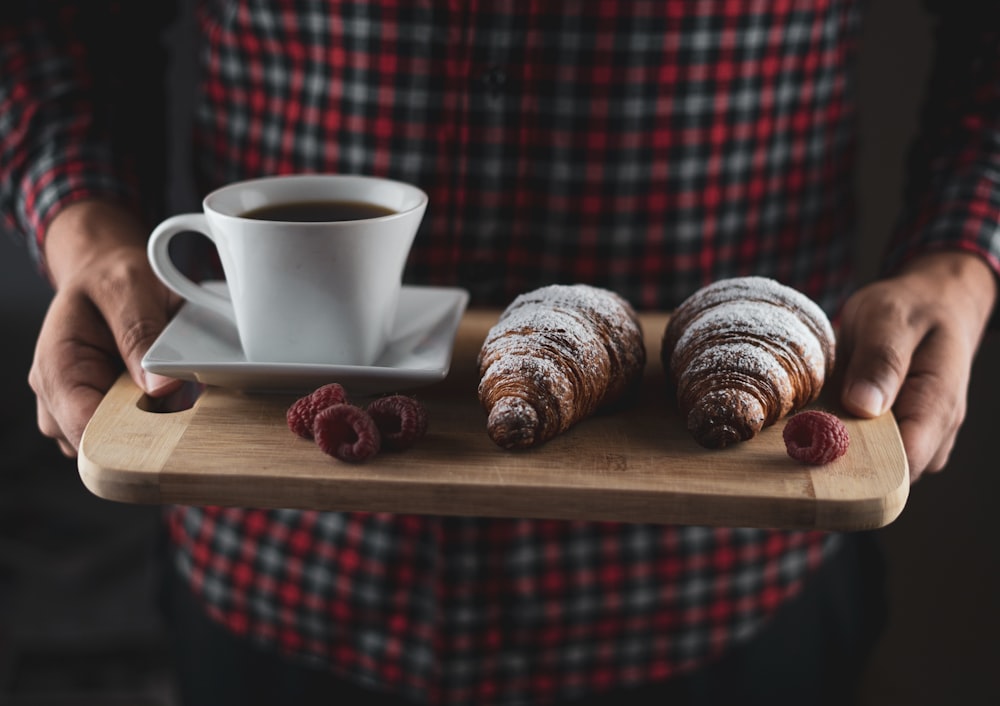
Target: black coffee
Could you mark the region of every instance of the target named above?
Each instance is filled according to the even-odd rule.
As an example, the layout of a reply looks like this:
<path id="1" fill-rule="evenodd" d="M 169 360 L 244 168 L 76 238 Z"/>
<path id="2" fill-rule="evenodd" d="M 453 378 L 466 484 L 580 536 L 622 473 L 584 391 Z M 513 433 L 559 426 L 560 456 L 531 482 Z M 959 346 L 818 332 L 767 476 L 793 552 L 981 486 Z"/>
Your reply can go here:
<path id="1" fill-rule="evenodd" d="M 241 217 L 258 220 L 302 222 L 320 222 L 362 220 L 394 214 L 394 210 L 383 206 L 361 201 L 325 200 L 290 202 L 260 207 L 243 213 Z"/>

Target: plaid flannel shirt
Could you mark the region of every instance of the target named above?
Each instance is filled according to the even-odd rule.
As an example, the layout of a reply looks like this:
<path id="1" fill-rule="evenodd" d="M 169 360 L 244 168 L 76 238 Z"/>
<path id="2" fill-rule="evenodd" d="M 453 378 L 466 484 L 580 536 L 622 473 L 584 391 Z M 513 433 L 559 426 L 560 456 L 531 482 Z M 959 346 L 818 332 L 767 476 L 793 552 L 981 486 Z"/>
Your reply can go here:
<path id="1" fill-rule="evenodd" d="M 640 308 L 670 308 L 701 285 L 722 277 L 751 273 L 770 275 L 811 295 L 833 315 L 847 291 L 853 230 L 854 104 L 851 77 L 861 13 L 854 0 L 517 2 L 397 2 L 208 0 L 197 5 L 200 75 L 194 124 L 196 185 L 200 192 L 233 180 L 287 172 L 356 172 L 385 175 L 419 184 L 431 200 L 407 270 L 409 281 L 467 287 L 475 304 L 502 305 L 522 291 L 551 282 L 587 281 L 617 290 Z M 694 668 L 750 636 L 799 588 L 838 541 L 832 533 L 282 510 L 175 507 L 167 512 L 177 565 L 214 618 L 239 634 L 357 681 L 430 703 L 510 704 L 564 698 L 659 680 Z M 155 50 L 145 3 L 120 3 L 121 42 L 88 42 L 117 16 L 71 7 L 0 27 L 0 202 L 12 225 L 37 245 L 54 213 L 73 200 L 94 195 L 138 204 L 163 162 L 147 152 L 160 114 L 134 122 L 151 75 L 136 57 Z M 979 253 L 998 270 L 1000 207 L 1000 47 L 996 25 L 959 18 L 942 26 L 943 53 L 961 79 L 937 82 L 939 120 L 928 119 L 908 211 L 895 240 L 889 266 L 933 247 L 952 247 Z"/>

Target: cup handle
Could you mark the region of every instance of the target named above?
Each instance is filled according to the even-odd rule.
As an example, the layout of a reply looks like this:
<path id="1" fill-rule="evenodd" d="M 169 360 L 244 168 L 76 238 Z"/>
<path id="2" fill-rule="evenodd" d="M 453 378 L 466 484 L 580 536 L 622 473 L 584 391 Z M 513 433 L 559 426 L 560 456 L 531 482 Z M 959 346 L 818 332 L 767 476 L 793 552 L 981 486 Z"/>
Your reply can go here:
<path id="1" fill-rule="evenodd" d="M 195 282 L 181 272 L 172 261 L 169 251 L 169 243 L 174 236 L 183 232 L 199 232 L 216 243 L 203 213 L 187 213 L 169 217 L 156 227 L 148 240 L 147 253 L 150 264 L 155 273 L 165 285 L 186 300 L 205 307 L 224 316 L 231 321 L 235 321 L 234 311 L 230 299 Z"/>

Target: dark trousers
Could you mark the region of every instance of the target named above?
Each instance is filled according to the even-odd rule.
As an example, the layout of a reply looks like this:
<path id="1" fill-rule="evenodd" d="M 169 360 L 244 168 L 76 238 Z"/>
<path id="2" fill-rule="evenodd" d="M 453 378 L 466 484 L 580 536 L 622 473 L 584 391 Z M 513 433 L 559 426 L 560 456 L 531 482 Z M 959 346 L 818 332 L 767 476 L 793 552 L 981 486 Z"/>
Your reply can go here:
<path id="1" fill-rule="evenodd" d="M 660 684 L 598 695 L 571 702 L 572 706 L 670 706 L 783 705 L 846 706 L 856 702 L 856 694 L 871 652 L 885 624 L 887 608 L 884 591 L 884 571 L 881 551 L 874 536 L 862 533 L 845 536 L 843 546 L 807 584 L 800 596 L 782 607 L 777 616 L 754 639 L 694 673 Z M 359 688 L 324 672 L 290 664 L 235 637 L 208 619 L 174 571 L 166 575 L 163 603 L 172 634 L 177 679 L 184 706 L 246 706 L 360 704 L 367 706 L 402 706 L 408 702 Z"/>

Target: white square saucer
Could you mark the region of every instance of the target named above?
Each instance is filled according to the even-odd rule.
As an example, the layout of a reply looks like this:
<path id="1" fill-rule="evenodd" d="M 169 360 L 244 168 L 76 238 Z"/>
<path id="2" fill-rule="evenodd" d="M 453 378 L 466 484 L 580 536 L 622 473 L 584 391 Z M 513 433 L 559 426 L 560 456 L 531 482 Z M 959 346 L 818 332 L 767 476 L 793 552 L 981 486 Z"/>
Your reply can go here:
<path id="1" fill-rule="evenodd" d="M 458 288 L 404 285 L 392 334 L 385 351 L 372 366 L 334 365 L 247 361 L 233 322 L 196 304 L 185 303 L 144 356 L 141 366 L 149 372 L 205 384 L 251 391 L 291 392 L 307 391 L 331 382 L 338 382 L 355 395 L 370 395 L 415 388 L 442 380 L 449 371 L 456 331 L 469 300 L 468 291 Z M 225 291 L 226 283 L 214 281 L 205 285 Z"/>

